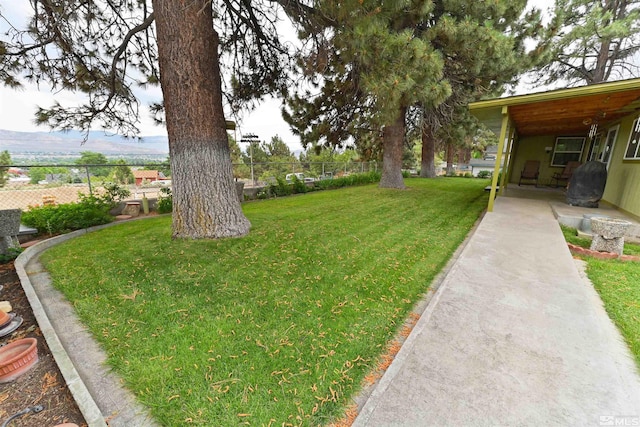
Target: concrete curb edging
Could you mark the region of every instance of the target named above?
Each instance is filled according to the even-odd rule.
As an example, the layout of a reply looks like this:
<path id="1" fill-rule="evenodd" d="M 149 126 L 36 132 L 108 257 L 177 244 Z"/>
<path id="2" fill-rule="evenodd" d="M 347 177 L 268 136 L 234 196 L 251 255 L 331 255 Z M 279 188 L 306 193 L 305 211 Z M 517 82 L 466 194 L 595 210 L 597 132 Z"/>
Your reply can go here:
<path id="1" fill-rule="evenodd" d="M 26 271 L 26 266 L 28 262 L 39 256 L 41 252 L 56 244 L 60 243 L 87 232 L 85 229 L 49 239 L 28 248 L 16 258 L 14 264 L 21 283 L 43 335 L 70 391 L 89 427 L 106 427 L 107 425 L 101 412 L 87 388 L 66 351 L 47 315 Z"/>
<path id="2" fill-rule="evenodd" d="M 49 276 L 39 262 L 39 255 L 51 247 L 82 235 L 120 224 L 125 221 L 120 221 L 72 232 L 42 241 L 26 249 L 15 261 L 15 268 L 43 335 L 72 395 L 85 419 L 89 427 L 118 427 L 153 426 L 157 425 L 142 406 L 138 404 L 131 392 L 124 388 L 119 378 L 105 364 L 107 358 L 105 353 L 78 319 L 72 306 L 61 293 L 52 287 Z M 55 314 L 53 323 L 50 317 L 51 313 Z M 58 329 L 63 331 L 59 336 Z"/>

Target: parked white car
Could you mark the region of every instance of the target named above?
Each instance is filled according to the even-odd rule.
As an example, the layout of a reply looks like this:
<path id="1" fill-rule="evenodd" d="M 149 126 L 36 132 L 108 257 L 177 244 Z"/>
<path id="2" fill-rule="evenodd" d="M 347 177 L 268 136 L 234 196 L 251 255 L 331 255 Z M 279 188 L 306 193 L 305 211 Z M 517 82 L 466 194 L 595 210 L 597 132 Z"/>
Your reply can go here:
<path id="1" fill-rule="evenodd" d="M 314 178 L 310 177 L 305 177 L 303 173 L 290 173 L 285 176 L 286 181 L 288 182 L 292 182 L 294 178 L 294 176 L 299 180 L 303 182 L 314 182 L 315 180 Z"/>
<path id="2" fill-rule="evenodd" d="M 290 173 L 285 176 L 286 181 L 290 182 L 294 180 L 294 177 L 301 181 L 304 181 L 304 174 L 302 173 Z"/>

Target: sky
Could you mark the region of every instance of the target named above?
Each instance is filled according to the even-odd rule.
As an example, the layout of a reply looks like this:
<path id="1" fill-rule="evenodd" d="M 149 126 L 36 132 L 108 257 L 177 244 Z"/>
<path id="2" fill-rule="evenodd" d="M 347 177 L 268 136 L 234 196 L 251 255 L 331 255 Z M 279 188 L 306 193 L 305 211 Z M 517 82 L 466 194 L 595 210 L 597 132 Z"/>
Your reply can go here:
<path id="1" fill-rule="evenodd" d="M 76 105 L 82 100 L 81 96 L 68 92 L 53 93 L 48 87 L 41 86 L 40 88 L 30 85 L 20 90 L 10 89 L 0 85 L 0 129 L 17 131 L 30 132 L 48 131 L 47 126 L 36 126 L 33 121 L 34 114 L 38 106 L 43 107 L 49 107 L 56 101 L 64 105 Z M 262 141 L 268 141 L 274 136 L 280 136 L 292 151 L 302 149 L 299 138 L 292 134 L 288 126 L 281 116 L 281 101 L 273 98 L 267 98 L 252 112 L 241 117 L 237 124 L 236 137 L 239 141 L 243 134 L 257 134 Z M 149 136 L 166 135 L 165 127 L 154 124 L 145 106 L 150 102 L 157 102 L 161 100 L 161 92 L 158 87 L 141 94 L 141 110 L 139 127 L 142 136 Z M 3 12 L 13 20 L 17 17 L 27 16 L 30 10 L 29 2 L 17 1 L 2 1 L 0 5 Z M 553 4 L 553 0 L 530 0 L 529 4 L 545 10 Z M 18 18 L 17 22 L 23 22 L 25 18 Z M 530 89 L 523 86 L 520 91 Z"/>

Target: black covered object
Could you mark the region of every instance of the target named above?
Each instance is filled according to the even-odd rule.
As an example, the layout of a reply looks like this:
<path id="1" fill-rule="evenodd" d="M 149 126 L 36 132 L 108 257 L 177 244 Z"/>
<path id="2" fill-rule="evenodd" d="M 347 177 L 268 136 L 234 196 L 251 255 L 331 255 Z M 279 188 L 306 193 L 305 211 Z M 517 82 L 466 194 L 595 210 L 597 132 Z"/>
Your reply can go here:
<path id="1" fill-rule="evenodd" d="M 607 176 L 606 164 L 598 161 L 589 161 L 579 167 L 574 171 L 570 180 L 567 195 L 567 204 L 574 206 L 597 208 L 598 203 L 601 199 L 605 188 Z"/>

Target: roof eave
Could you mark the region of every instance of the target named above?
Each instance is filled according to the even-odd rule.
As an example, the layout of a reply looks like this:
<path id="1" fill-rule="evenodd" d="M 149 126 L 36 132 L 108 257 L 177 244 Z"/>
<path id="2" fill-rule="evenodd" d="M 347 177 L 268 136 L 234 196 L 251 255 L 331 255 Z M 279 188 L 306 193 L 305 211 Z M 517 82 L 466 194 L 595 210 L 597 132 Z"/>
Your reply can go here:
<path id="1" fill-rule="evenodd" d="M 557 89 L 550 91 L 531 94 L 519 95 L 508 97 L 474 102 L 469 104 L 469 111 L 482 109 L 499 108 L 505 106 L 509 106 L 550 101 L 569 98 L 618 92 L 623 91 L 640 88 L 640 78 L 609 82 L 572 88 Z"/>

